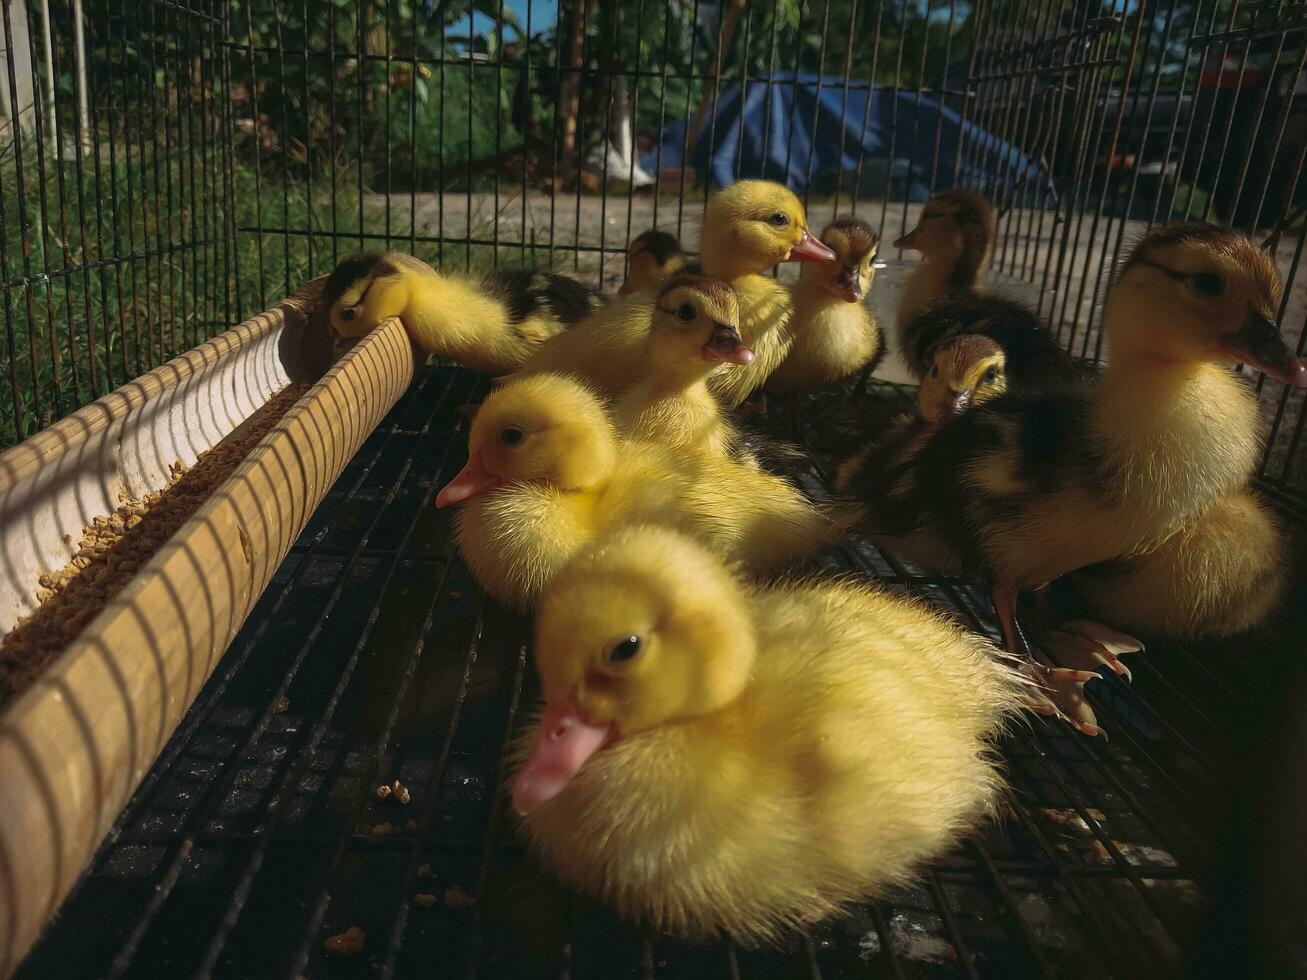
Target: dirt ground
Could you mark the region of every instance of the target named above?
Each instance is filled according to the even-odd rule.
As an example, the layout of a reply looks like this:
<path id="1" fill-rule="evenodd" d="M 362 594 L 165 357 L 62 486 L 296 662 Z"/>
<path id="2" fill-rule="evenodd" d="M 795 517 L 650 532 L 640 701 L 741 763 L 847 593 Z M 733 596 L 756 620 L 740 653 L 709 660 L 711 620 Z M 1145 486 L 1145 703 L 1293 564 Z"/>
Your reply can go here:
<path id="1" fill-rule="evenodd" d="M 408 234 L 410 214 L 415 214 L 416 235 L 450 239 L 458 244 L 446 245 L 446 263 L 459 267 L 473 248 L 481 252 L 472 259 L 485 262 L 497 242 L 501 262 L 511 262 L 517 247 L 535 250 L 537 262 L 552 248 L 554 267 L 596 280 L 604 290 L 616 290 L 624 275 L 624 245 L 634 235 L 654 226 L 677 234 L 688 251 L 696 251 L 705 195 L 687 186 L 683 196 L 674 188 L 655 194 L 566 195 L 462 193 L 390 196 L 391 227 L 396 236 Z M 990 284 L 1041 309 L 1076 353 L 1093 356 L 1099 344 L 1098 312 L 1114 261 L 1128 252 L 1132 241 L 1146 229 L 1146 223 L 1088 214 L 1066 221 L 1048 211 L 1012 210 L 1000 217 Z M 856 214 L 882 230 L 883 263 L 869 301 L 883 324 L 894 322 L 901 287 L 916 259 L 887 245 L 916 222 L 922 205 L 827 198 L 808 202 L 810 223 L 816 230 L 837 215 Z M 1297 237 L 1285 234 L 1274 257 L 1289 290 L 1282 326 L 1291 345 L 1298 345 L 1307 326 L 1307 270 L 1292 267 Z M 1303 410 L 1303 395 L 1290 396 L 1272 435 L 1268 476 L 1307 485 L 1307 448 L 1294 451 L 1296 473 L 1283 472 Z M 1269 424 L 1281 413 L 1284 387 L 1269 380 L 1260 394 Z M 890 380 L 911 381 L 897 357 L 890 356 L 877 373 Z M 386 197 L 374 194 L 366 200 L 373 228 L 386 209 Z M 782 279 L 798 274 L 793 265 L 780 269 Z"/>

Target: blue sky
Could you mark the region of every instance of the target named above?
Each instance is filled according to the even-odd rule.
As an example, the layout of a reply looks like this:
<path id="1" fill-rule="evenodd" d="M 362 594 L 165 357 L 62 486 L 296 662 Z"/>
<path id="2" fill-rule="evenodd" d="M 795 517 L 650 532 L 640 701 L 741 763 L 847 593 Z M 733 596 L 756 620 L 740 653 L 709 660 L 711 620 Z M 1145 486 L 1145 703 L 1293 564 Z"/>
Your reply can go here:
<path id="1" fill-rule="evenodd" d="M 527 22 L 528 4 L 530 7 L 530 27 L 532 34 L 540 34 L 553 26 L 557 16 L 558 0 L 503 0 L 505 8 L 512 11 L 525 29 Z M 492 21 L 478 14 L 473 18 L 474 32 L 481 35 L 491 29 Z M 467 22 L 465 18 L 449 27 L 449 34 L 465 34 Z"/>

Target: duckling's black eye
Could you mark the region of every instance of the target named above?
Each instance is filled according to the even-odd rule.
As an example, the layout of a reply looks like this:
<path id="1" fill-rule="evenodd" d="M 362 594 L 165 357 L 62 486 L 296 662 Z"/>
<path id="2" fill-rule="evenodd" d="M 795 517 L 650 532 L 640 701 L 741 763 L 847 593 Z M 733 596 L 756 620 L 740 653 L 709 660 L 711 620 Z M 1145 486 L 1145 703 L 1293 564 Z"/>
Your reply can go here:
<path id="1" fill-rule="evenodd" d="M 986 384 L 992 384 L 997 380 L 998 374 L 998 370 L 996 366 L 991 366 L 986 371 L 983 377 L 983 379 Z"/>
<path id="2" fill-rule="evenodd" d="M 633 659 L 642 651 L 642 641 L 639 636 L 633 634 L 617 642 L 609 652 L 607 658 L 608 662 L 613 664 L 627 662 Z"/>
<path id="3" fill-rule="evenodd" d="M 789 217 L 783 212 L 778 211 L 771 214 L 767 219 L 772 226 L 779 227 L 784 227 L 789 224 Z"/>
<path id="4" fill-rule="evenodd" d="M 1191 284 L 1193 289 L 1202 296 L 1213 298 L 1222 296 L 1225 290 L 1224 279 L 1218 273 L 1198 273 L 1191 278 Z"/>
<path id="5" fill-rule="evenodd" d="M 500 437 L 502 443 L 506 445 L 515 445 L 520 443 L 524 437 L 524 433 L 522 429 L 514 426 L 509 426 L 502 430 Z"/>
<path id="6" fill-rule="evenodd" d="M 689 303 L 683 303 L 677 308 L 676 313 L 677 317 L 682 321 L 689 322 L 695 319 L 697 312 L 693 305 Z"/>
<path id="7" fill-rule="evenodd" d="M 345 307 L 340 310 L 339 316 L 342 321 L 348 322 L 353 320 L 357 314 L 357 308 L 353 307 Z"/>

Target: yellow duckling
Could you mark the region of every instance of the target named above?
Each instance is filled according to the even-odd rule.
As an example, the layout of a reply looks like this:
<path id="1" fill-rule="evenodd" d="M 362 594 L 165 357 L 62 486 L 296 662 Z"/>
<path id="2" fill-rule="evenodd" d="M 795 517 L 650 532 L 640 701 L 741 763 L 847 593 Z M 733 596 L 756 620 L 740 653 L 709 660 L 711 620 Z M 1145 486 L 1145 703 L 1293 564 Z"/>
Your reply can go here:
<path id="1" fill-rule="evenodd" d="M 822 232 L 821 239 L 837 256 L 834 263 L 804 265 L 799 281 L 791 288 L 794 307 L 792 345 L 781 366 L 768 377 L 766 390 L 780 394 L 815 391 L 830 387 L 859 372 L 872 369 L 884 354 L 883 338 L 877 322 L 864 301 L 874 278 L 874 261 L 878 253 L 879 238 L 870 225 L 856 218 L 843 218 L 831 224 Z"/>
<path id="2" fill-rule="evenodd" d="M 626 280 L 617 292 L 620 297 L 638 291 L 656 287 L 670 277 L 685 271 L 687 267 L 686 258 L 677 238 L 670 233 L 654 229 L 642 233 L 632 240 L 628 249 L 628 268 Z"/>
<path id="3" fill-rule="evenodd" d="M 700 536 L 726 556 L 758 572 L 809 557 L 836 539 L 840 530 L 784 480 L 718 456 L 619 437 L 600 399 L 589 389 L 566 375 L 533 375 L 505 383 L 490 394 L 477 413 L 469 435 L 469 463 L 437 496 L 437 507 L 466 501 L 455 518 L 455 540 L 471 571 L 488 593 L 507 605 L 525 609 L 573 553 L 602 530 L 617 522 L 638 519 L 677 524 Z"/>
<path id="4" fill-rule="evenodd" d="M 1141 239 L 1111 285 L 1103 315 L 1111 354 L 1102 382 L 1035 397 L 1001 397 L 940 427 L 915 460 L 910 484 L 891 506 L 880 503 L 874 520 L 888 539 L 903 528 L 937 527 L 946 534 L 969 572 L 989 584 L 1010 651 L 1023 649 L 1014 611 L 1018 593 L 1090 565 L 1143 552 L 1247 485 L 1260 454 L 1260 413 L 1247 384 L 1228 370 L 1228 363 L 1244 362 L 1289 384 L 1307 386 L 1307 364 L 1289 353 L 1274 321 L 1282 284 L 1273 263 L 1255 243 L 1233 230 L 1195 223 L 1160 227 Z M 1035 673 L 1052 685 L 1076 680 L 1071 677 Z"/>
<path id="5" fill-rule="evenodd" d="M 735 289 L 740 307 L 740 336 L 755 355 L 753 362 L 712 376 L 709 386 L 728 408 L 737 407 L 782 362 L 792 340 L 789 328 L 792 306 L 787 288 L 761 273 L 777 263 L 789 260 L 831 261 L 835 255 L 808 233 L 804 209 L 796 196 L 781 184 L 746 179 L 719 191 L 708 203 L 701 231 L 701 254 L 703 273 L 726 280 Z M 581 323 L 541 345 L 524 366 L 523 373 L 552 372 L 574 374 L 589 382 L 607 397 L 617 397 L 642 377 L 655 295 L 644 289 L 612 302 Z"/>
<path id="6" fill-rule="evenodd" d="M 727 456 L 737 448 L 737 432 L 723 417 L 720 404 L 707 385 L 713 372 L 750 363 L 754 353 L 744 345 L 738 332 L 739 312 L 734 291 L 724 281 L 702 276 L 678 275 L 666 283 L 658 295 L 648 342 L 648 374 L 619 400 L 614 415 L 620 429 L 631 438 L 661 443 L 675 448 L 704 449 Z"/>
<path id="7" fill-rule="evenodd" d="M 478 281 L 440 274 L 416 257 L 396 252 L 362 254 L 342 261 L 327 279 L 323 298 L 332 328 L 340 337 L 363 337 L 389 317 L 399 317 L 416 345 L 425 351 L 492 375 L 515 371 L 546 340 L 585 318 L 600 304 L 596 292 L 567 276 L 523 270 L 495 270 Z"/>
<path id="8" fill-rule="evenodd" d="M 1069 578 L 1093 616 L 1123 629 L 1186 639 L 1242 633 L 1263 623 L 1278 606 L 1287 588 L 1287 549 L 1284 529 L 1254 491 L 1246 489 L 1233 492 L 1141 554 L 1077 570 Z"/>
<path id="9" fill-rule="evenodd" d="M 801 581 L 751 588 L 699 544 L 667 528 L 622 527 L 577 557 L 550 586 L 536 618 L 535 657 L 547 705 L 512 788 L 528 839 L 550 868 L 572 885 L 613 905 L 626 920 L 696 938 L 726 933 L 740 942 L 775 941 L 784 929 L 804 925 L 897 884 L 995 811 L 1002 785 L 991 741 L 1019 702 L 1021 683 L 989 642 L 956 626 L 923 605 L 857 582 Z"/>
<path id="10" fill-rule="evenodd" d="M 980 295 L 995 236 L 995 219 L 993 208 L 983 195 L 959 187 L 938 193 L 926 202 L 915 228 L 894 242 L 894 247 L 920 251 L 922 259 L 906 282 L 897 314 L 898 348 L 918 378 L 926 368 L 924 361 L 913 353 L 918 349 L 912 328 L 912 319 L 929 306 L 947 299 Z"/>

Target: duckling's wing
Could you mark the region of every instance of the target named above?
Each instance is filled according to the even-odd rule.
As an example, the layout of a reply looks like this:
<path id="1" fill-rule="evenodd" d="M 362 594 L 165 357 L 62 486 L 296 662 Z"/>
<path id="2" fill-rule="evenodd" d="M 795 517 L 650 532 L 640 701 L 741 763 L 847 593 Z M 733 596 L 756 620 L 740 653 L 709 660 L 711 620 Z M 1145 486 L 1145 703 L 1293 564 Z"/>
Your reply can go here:
<path id="1" fill-rule="evenodd" d="M 556 323 L 560 329 L 579 323 L 600 305 L 602 300 L 596 291 L 572 278 L 559 274 L 522 269 L 496 269 L 484 276 L 483 284 L 487 291 L 502 301 L 507 309 L 510 324 L 521 324 L 538 318 Z"/>

